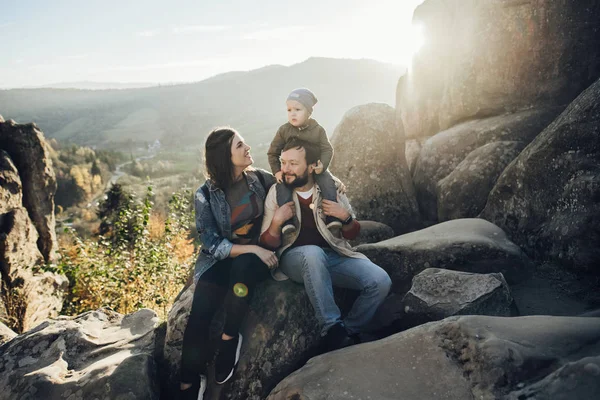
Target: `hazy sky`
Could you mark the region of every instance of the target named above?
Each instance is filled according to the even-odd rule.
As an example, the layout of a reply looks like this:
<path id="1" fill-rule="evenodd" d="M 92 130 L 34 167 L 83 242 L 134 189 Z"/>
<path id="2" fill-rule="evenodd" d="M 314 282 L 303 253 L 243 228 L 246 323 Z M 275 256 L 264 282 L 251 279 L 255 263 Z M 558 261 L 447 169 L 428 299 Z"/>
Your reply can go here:
<path id="1" fill-rule="evenodd" d="M 87 81 L 120 82 L 184 82 L 197 81 L 216 74 L 233 70 L 248 70 L 271 64 L 291 65 L 313 56 L 341 58 L 367 58 L 404 65 L 420 37 L 410 24 L 414 8 L 423 0 L 305 0 L 294 2 L 278 0 L 211 0 L 178 1 L 130 0 L 44 0 L 0 0 L 0 88 L 28 86 L 62 82 Z"/>

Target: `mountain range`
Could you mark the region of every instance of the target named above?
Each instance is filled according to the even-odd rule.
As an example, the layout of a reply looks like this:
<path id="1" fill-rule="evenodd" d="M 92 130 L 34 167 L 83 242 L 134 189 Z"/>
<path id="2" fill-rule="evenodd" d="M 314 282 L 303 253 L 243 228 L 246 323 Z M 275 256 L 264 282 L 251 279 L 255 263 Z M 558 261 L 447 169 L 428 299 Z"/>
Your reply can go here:
<path id="1" fill-rule="evenodd" d="M 401 67 L 365 59 L 358 60 L 321 58 L 310 58 L 303 62 L 289 66 L 273 65 L 254 70 L 227 72 L 196 83 L 113 90 L 94 90 L 47 88 L 0 90 L 0 114 L 6 119 L 13 119 L 20 123 L 35 122 L 44 132 L 46 136 L 64 142 L 101 148 L 120 149 L 151 143 L 159 139 L 164 146 L 176 149 L 193 147 L 200 148 L 207 132 L 215 126 L 228 125 L 237 129 L 252 146 L 266 147 L 279 126 L 286 122 L 285 99 L 290 90 L 299 87 L 309 87 L 319 99 L 313 115 L 330 134 L 345 112 L 354 106 L 370 102 L 395 103 L 395 92 L 397 81 L 404 71 Z"/>

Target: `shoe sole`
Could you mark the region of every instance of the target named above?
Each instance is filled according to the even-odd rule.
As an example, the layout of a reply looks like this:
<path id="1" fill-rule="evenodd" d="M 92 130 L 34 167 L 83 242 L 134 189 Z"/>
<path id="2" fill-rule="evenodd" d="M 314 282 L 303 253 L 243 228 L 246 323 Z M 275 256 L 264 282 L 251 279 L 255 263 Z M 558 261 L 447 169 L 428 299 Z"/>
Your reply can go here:
<path id="1" fill-rule="evenodd" d="M 282 228 L 282 235 L 288 235 L 296 232 L 296 228 L 295 227 L 290 225 L 287 225 Z"/>
<path id="2" fill-rule="evenodd" d="M 202 400 L 204 399 L 204 395 L 207 387 L 207 381 L 206 377 L 202 375 L 201 378 L 200 387 L 198 395 L 197 400 Z"/>
<path id="3" fill-rule="evenodd" d="M 338 228 L 342 228 L 343 224 L 341 222 L 337 221 L 333 221 L 326 225 L 327 229 Z"/>
<path id="4" fill-rule="evenodd" d="M 220 385 L 226 382 L 232 377 L 239 360 L 240 352 L 243 339 L 243 337 L 240 332 L 239 334 L 238 332 L 239 338 L 238 343 L 236 351 L 236 355 L 234 364 L 230 372 L 226 378 L 222 381 L 216 381 L 216 383 Z"/>

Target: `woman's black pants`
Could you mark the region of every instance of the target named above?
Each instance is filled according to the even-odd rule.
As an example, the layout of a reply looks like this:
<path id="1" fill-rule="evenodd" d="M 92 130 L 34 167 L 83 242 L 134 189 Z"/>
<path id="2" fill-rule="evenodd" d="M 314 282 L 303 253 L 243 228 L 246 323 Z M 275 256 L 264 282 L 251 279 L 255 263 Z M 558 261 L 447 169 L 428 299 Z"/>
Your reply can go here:
<path id="1" fill-rule="evenodd" d="M 258 256 L 252 253 L 247 253 L 234 258 L 229 258 L 219 261 L 202 274 L 195 288 L 191 311 L 184 334 L 182 347 L 181 382 L 192 383 L 197 379 L 199 374 L 206 374 L 206 363 L 213 354 L 209 346 L 209 328 L 215 313 L 224 302 L 226 315 L 223 333 L 230 336 L 236 336 L 246 314 L 257 283 L 269 277 L 269 269 Z"/>

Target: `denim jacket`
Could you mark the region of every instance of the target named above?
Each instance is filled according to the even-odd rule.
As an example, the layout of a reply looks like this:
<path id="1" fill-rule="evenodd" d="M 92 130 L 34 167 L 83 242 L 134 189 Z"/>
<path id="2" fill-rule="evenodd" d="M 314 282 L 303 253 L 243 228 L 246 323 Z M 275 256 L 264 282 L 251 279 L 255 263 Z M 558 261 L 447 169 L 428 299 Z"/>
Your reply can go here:
<path id="1" fill-rule="evenodd" d="M 231 217 L 231 210 L 224 192 L 213 184 L 210 180 L 206 181 L 195 193 L 194 199 L 196 228 L 199 234 L 202 246 L 195 264 L 194 281 L 197 282 L 201 275 L 217 262 L 229 257 L 232 246 Z M 263 169 L 254 169 L 244 174 L 250 189 L 264 202 L 268 190 L 275 181 L 273 175 Z M 263 175 L 266 188 L 262 185 L 256 174 Z M 203 187 L 208 188 L 209 199 L 205 198 Z"/>

